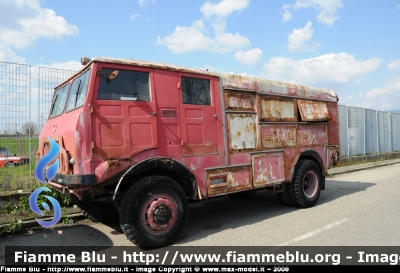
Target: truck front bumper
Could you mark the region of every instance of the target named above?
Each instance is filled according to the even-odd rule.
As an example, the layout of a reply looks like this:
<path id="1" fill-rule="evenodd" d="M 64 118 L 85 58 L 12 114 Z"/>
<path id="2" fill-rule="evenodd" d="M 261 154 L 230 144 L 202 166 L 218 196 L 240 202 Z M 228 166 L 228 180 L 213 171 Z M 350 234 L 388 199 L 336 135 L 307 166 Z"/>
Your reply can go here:
<path id="1" fill-rule="evenodd" d="M 95 175 L 94 174 L 80 175 L 68 175 L 57 173 L 53 179 L 51 181 L 64 186 L 74 187 L 89 186 L 94 186 L 97 184 Z"/>

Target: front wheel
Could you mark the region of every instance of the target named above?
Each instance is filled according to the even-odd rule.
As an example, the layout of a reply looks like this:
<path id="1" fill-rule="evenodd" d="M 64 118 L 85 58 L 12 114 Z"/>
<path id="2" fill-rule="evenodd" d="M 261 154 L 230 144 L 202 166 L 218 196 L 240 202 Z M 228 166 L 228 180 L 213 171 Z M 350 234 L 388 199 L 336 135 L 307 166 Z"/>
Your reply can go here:
<path id="1" fill-rule="evenodd" d="M 160 176 L 150 176 L 140 180 L 131 187 L 126 193 L 121 203 L 120 216 L 120 223 L 123 231 L 127 238 L 135 244 L 143 249 L 149 249 L 169 245 L 176 241 L 188 218 L 188 202 L 185 193 L 178 183 L 168 177 Z"/>
<path id="2" fill-rule="evenodd" d="M 296 167 L 295 175 L 295 179 L 290 186 L 289 191 L 291 200 L 295 206 L 302 208 L 306 208 L 314 206 L 319 198 L 320 194 L 321 188 L 322 175 L 319 167 L 316 162 L 307 159 L 299 161 Z"/>

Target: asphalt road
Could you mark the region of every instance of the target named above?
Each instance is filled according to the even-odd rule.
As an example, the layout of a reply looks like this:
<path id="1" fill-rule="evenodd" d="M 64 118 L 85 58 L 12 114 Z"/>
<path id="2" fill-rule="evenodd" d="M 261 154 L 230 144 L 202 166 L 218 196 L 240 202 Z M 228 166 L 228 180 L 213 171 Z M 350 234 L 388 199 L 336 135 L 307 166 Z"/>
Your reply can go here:
<path id="1" fill-rule="evenodd" d="M 175 245 L 196 246 L 400 246 L 400 197 L 400 164 L 387 166 L 329 177 L 326 182 L 326 190 L 322 192 L 316 207 L 301 209 L 280 205 L 273 191 L 262 192 L 249 199 L 222 198 L 200 202 L 191 206 L 189 220 L 179 240 Z M 104 224 L 84 220 L 71 225 L 58 225 L 51 229 L 45 230 L 34 230 L 33 234 L 24 234 L 4 237 L 0 239 L 0 264 L 4 264 L 4 246 L 101 246 L 106 248 L 112 246 L 134 246 L 121 232 L 118 223 Z"/>

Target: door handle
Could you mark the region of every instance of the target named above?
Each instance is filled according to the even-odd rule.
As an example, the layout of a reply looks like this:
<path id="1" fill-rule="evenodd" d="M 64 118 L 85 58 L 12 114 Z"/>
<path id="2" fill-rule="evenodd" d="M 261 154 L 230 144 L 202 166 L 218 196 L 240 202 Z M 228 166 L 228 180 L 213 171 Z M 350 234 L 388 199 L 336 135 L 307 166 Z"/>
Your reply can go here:
<path id="1" fill-rule="evenodd" d="M 215 113 L 212 119 L 213 120 L 217 117 L 217 113 L 216 115 Z"/>
<path id="2" fill-rule="evenodd" d="M 151 115 L 150 114 L 148 118 L 152 117 L 152 116 L 156 115 L 156 114 L 155 110 Z"/>

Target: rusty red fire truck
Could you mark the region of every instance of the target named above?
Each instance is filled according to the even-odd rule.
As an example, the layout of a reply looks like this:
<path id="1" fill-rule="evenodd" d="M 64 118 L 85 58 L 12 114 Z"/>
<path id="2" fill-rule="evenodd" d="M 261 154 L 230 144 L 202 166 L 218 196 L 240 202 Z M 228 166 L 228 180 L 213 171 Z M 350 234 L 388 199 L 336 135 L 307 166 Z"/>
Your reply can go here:
<path id="1" fill-rule="evenodd" d="M 162 247 L 176 241 L 188 218 L 188 203 L 223 195 L 267 189 L 273 189 L 281 203 L 302 208 L 314 206 L 325 187 L 325 178 L 328 169 L 339 161 L 338 96 L 330 89 L 322 89 L 239 75 L 218 73 L 161 63 L 99 57 L 92 59 L 82 57 L 82 69 L 55 89 L 49 116 L 40 136 L 37 160 L 44 156 L 50 149 L 49 137 L 54 140 L 60 147 L 58 172 L 49 184 L 59 191 L 70 195 L 82 210 L 85 216 L 95 221 L 104 221 L 118 216 L 124 233 L 130 241 L 143 248 Z"/>

